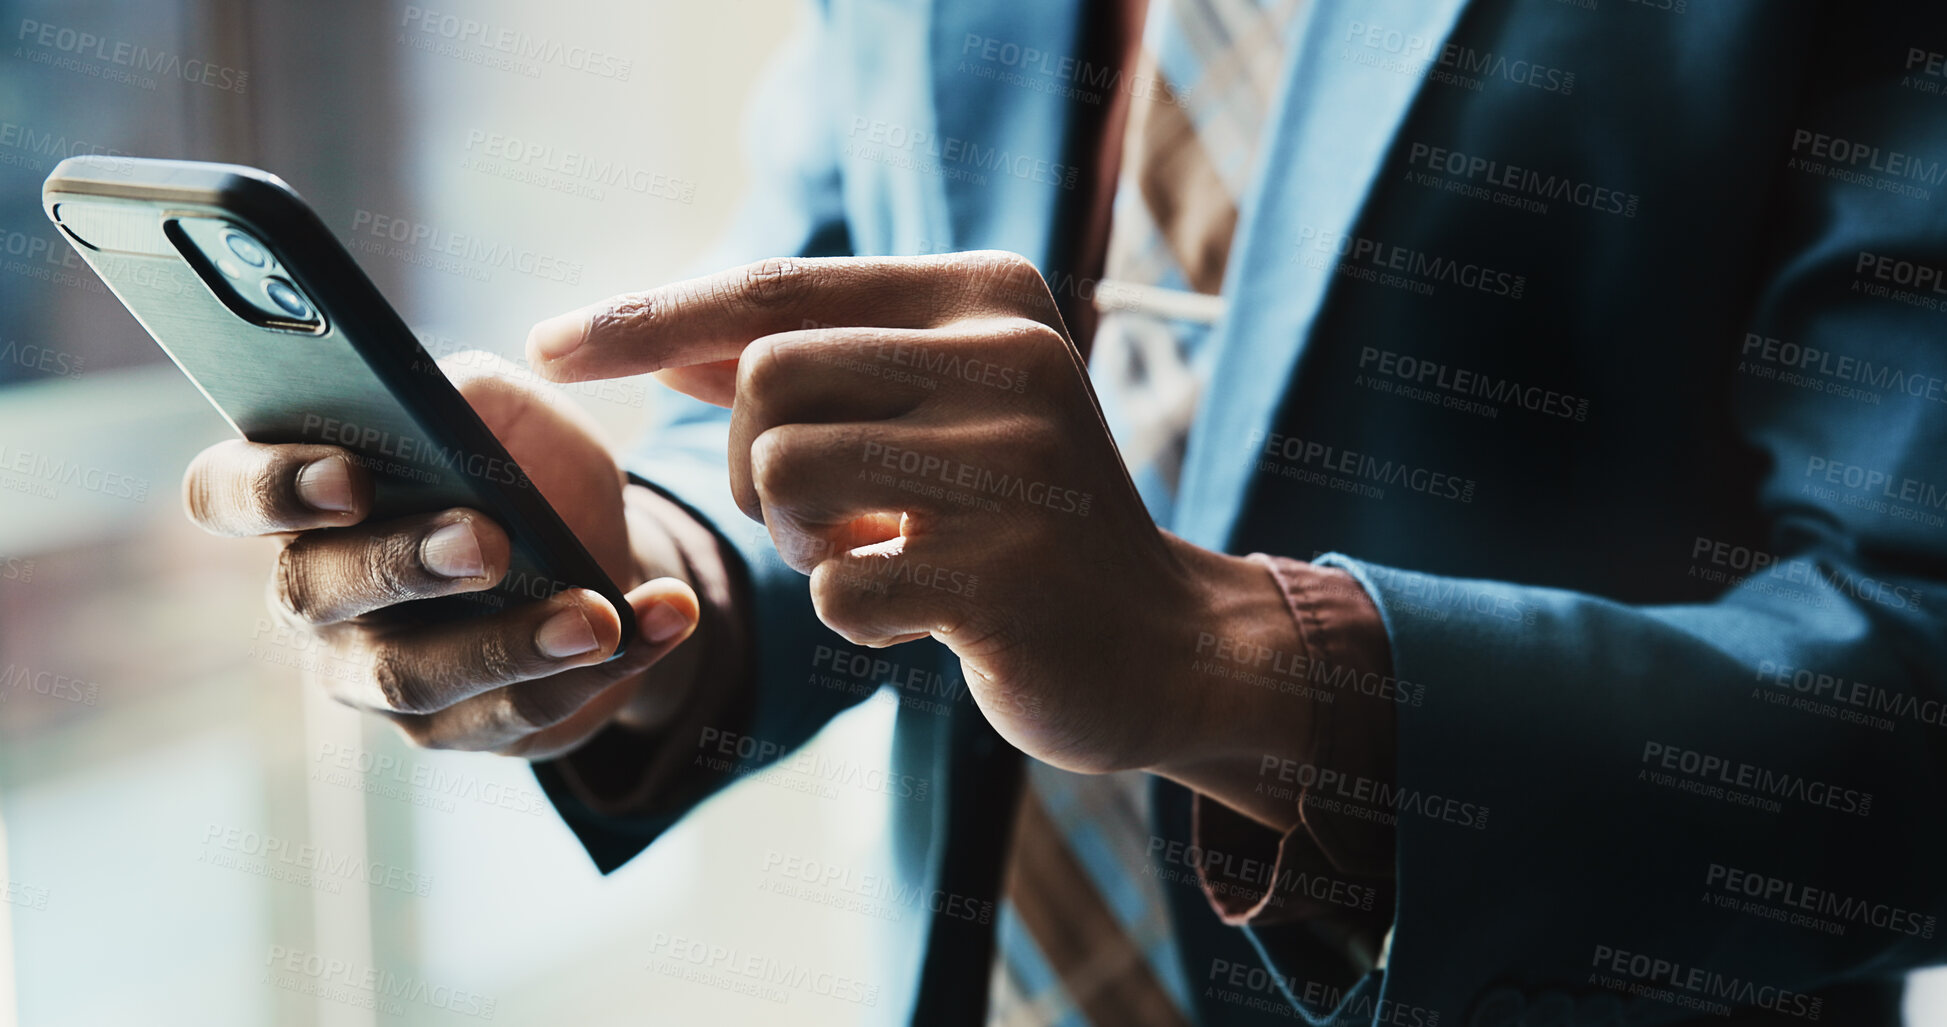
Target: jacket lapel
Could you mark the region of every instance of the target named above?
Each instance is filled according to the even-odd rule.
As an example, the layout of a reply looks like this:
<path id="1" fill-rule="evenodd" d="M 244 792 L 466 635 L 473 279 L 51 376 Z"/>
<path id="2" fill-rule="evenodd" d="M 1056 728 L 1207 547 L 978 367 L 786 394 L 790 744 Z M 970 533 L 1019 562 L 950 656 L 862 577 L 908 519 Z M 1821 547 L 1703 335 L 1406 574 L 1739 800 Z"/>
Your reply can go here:
<path id="1" fill-rule="evenodd" d="M 1217 340 L 1218 360 L 1192 431 L 1174 529 L 1193 544 L 1226 548 L 1247 493 L 1257 453 L 1288 387 L 1314 320 L 1333 284 L 1331 253 L 1304 250 L 1325 260 L 1300 262 L 1300 245 L 1352 233 L 1372 184 L 1425 79 L 1418 73 L 1439 53 L 1469 0 L 1312 0 L 1294 26 L 1295 39 L 1258 163 L 1257 183 L 1244 201 L 1225 288 L 1228 310 Z"/>
<path id="2" fill-rule="evenodd" d="M 1042 266 L 1069 263 L 1060 232 L 1072 226 L 1076 206 L 1086 194 L 1087 170 L 1071 139 L 1073 127 L 1099 112 L 1103 90 L 1089 86 L 1091 70 L 1073 56 L 1086 51 L 1081 34 L 1091 31 L 1088 0 L 1035 0 L 1025 3 L 974 3 L 931 0 L 928 31 L 931 94 L 928 112 L 938 136 L 929 149 L 937 170 L 921 176 L 932 193 L 917 212 L 928 225 L 925 250 L 1000 248 L 1020 252 Z"/>

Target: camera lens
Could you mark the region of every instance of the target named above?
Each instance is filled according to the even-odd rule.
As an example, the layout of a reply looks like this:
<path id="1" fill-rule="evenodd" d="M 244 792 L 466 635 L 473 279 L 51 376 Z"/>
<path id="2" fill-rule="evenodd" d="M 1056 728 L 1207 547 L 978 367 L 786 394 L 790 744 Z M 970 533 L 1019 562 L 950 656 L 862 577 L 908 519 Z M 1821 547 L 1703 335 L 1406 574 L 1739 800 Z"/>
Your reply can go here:
<path id="1" fill-rule="evenodd" d="M 264 290 L 274 304 L 295 320 L 309 320 L 312 315 L 312 310 L 304 298 L 292 284 L 280 278 L 272 277 L 264 281 Z"/>
<path id="2" fill-rule="evenodd" d="M 235 231 L 225 232 L 224 241 L 231 252 L 250 266 L 260 268 L 267 266 L 269 262 L 268 254 L 253 240 L 247 236 Z"/>

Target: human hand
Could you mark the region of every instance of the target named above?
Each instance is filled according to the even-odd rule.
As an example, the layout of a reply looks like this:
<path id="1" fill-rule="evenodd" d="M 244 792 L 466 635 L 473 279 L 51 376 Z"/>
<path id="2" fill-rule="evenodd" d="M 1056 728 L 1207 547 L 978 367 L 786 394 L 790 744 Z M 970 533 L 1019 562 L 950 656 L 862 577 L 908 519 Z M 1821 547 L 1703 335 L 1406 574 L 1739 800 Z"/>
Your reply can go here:
<path id="1" fill-rule="evenodd" d="M 728 452 L 731 487 L 742 511 L 766 525 L 782 558 L 808 575 L 817 615 L 856 644 L 884 647 L 931 634 L 959 656 L 973 697 L 999 732 L 1030 755 L 1075 771 L 1185 768 L 1262 744 L 1255 730 L 1289 732 L 1286 723 L 1239 729 L 1237 705 L 1215 702 L 1184 668 L 1200 633 L 1222 624 L 1242 636 L 1274 632 L 1285 646 L 1294 627 L 1268 574 L 1250 562 L 1189 545 L 1157 528 L 1129 480 L 1048 288 L 1025 258 L 991 251 L 917 258 L 774 260 L 601 303 L 536 325 L 528 355 L 539 372 L 563 382 L 653 372 L 668 386 L 733 410 Z"/>
<path id="2" fill-rule="evenodd" d="M 331 672 L 320 676 L 335 699 L 392 719 L 416 745 L 545 758 L 569 751 L 629 707 L 661 701 L 653 692 L 687 689 L 695 661 L 669 657 L 698 622 L 697 598 L 687 582 L 666 575 L 675 567 L 653 521 L 625 516 L 623 475 L 579 412 L 538 391 L 498 375 L 459 376 L 455 384 L 541 492 L 627 595 L 641 632 L 626 656 L 607 662 L 621 635 L 617 611 L 597 592 L 579 588 L 489 615 L 429 623 L 399 605 L 414 599 L 490 590 L 509 569 L 510 542 L 504 530 L 477 510 L 450 509 L 370 524 L 372 481 L 347 450 L 327 445 L 268 445 L 232 440 L 208 448 L 194 460 L 184 479 L 189 517 L 216 535 L 274 537 L 279 553 L 269 586 L 272 614 L 293 628 L 317 634 Z"/>

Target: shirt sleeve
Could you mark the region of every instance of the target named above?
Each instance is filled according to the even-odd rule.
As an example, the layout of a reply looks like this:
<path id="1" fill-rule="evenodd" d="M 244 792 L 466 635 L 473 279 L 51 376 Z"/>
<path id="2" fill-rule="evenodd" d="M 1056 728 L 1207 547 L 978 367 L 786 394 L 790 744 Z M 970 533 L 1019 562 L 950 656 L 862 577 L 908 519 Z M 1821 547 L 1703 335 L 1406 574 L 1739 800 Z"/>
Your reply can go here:
<path id="1" fill-rule="evenodd" d="M 1341 798 L 1371 792 L 1392 778 L 1394 703 L 1411 700 L 1413 690 L 1392 679 L 1387 638 L 1377 607 L 1356 580 L 1345 571 L 1264 554 L 1249 557 L 1266 568 L 1280 587 L 1305 649 L 1291 669 L 1309 681 L 1330 683 L 1332 702 L 1315 703 L 1307 761 L 1295 775 L 1300 823 L 1282 835 L 1212 799 L 1197 794 L 1192 805 L 1192 844 L 1204 853 L 1222 853 L 1228 858 L 1198 860 L 1205 895 L 1224 922 L 1237 926 L 1262 926 L 1306 920 L 1325 921 L 1343 931 L 1377 937 L 1392 917 L 1394 826 L 1389 816 L 1371 814 L 1366 805 Z"/>

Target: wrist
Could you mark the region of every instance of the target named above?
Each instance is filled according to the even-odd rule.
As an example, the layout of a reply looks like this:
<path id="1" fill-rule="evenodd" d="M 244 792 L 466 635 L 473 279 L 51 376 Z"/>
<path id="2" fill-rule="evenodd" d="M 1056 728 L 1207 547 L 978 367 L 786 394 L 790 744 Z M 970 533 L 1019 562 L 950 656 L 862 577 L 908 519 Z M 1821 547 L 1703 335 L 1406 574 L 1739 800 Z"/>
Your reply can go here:
<path id="1" fill-rule="evenodd" d="M 1199 791 L 1277 830 L 1286 831 L 1299 824 L 1298 804 L 1256 787 L 1263 767 L 1307 760 L 1314 747 L 1315 692 L 1289 672 L 1306 666 L 1306 641 L 1279 584 L 1265 566 L 1247 558 L 1214 552 L 1166 535 L 1184 571 L 1184 616 L 1177 619 L 1154 668 L 1166 677 L 1161 692 L 1167 697 L 1159 720 L 1172 726 L 1167 746 L 1144 769 Z"/>

